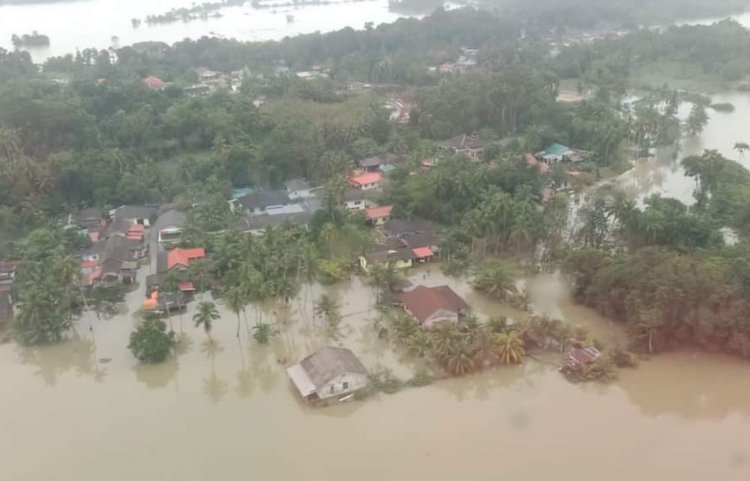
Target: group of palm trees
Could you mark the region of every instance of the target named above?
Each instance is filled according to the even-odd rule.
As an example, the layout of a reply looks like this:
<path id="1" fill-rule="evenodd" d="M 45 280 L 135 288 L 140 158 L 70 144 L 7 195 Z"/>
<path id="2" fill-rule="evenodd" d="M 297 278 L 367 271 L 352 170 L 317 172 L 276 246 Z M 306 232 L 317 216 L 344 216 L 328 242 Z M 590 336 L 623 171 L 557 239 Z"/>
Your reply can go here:
<path id="1" fill-rule="evenodd" d="M 495 319 L 483 324 L 476 317 L 470 316 L 458 323 L 441 322 L 429 329 L 424 329 L 411 317 L 400 311 L 390 311 L 387 317 L 391 339 L 404 348 L 408 354 L 416 358 L 435 362 L 450 375 L 461 376 L 493 364 L 517 364 L 522 362 L 526 354 L 525 343 L 520 331 L 512 326 L 508 326 L 504 319 Z"/>

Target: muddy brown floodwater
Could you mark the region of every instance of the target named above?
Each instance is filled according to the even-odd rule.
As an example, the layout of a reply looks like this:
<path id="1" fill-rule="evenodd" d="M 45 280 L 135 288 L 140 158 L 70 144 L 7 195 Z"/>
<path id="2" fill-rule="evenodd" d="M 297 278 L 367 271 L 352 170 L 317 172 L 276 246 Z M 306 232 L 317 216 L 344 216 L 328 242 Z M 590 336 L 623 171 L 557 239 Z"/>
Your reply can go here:
<path id="1" fill-rule="evenodd" d="M 663 355 L 623 374 L 614 385 L 573 385 L 562 378 L 552 366 L 531 361 L 520 367 L 495 369 L 480 374 L 321 409 L 312 409 L 300 402 L 284 373 L 284 366 L 329 342 L 351 347 L 368 367 L 385 366 L 406 379 L 415 370 L 375 336 L 370 319 L 374 318 L 371 289 L 355 280 L 341 287 L 304 289 L 287 310 L 269 304 L 261 309 L 265 319 L 273 319 L 280 333 L 269 346 L 261 347 L 249 341 L 243 319 L 240 341 L 235 338 L 236 317 L 225 310 L 215 329 L 216 346 L 207 345 L 203 332 L 191 326 L 190 315 L 171 318 L 176 331 L 184 333 L 183 349 L 176 358 L 159 366 L 139 366 L 124 346 L 135 321 L 127 314 L 102 322 L 85 317 L 78 325 L 79 339 L 55 346 L 26 349 L 12 344 L 0 345 L 0 376 L 4 384 L 0 398 L 0 468 L 3 480 L 97 480 L 346 480 L 572 480 L 746 480 L 750 478 L 750 365 L 730 358 L 686 352 Z M 618 338 L 620 330 L 590 310 L 573 305 L 562 278 L 547 274 L 527 280 L 534 308 Z M 311 300 L 324 289 L 340 298 L 345 316 L 339 340 L 327 342 L 322 326 L 311 318 Z M 431 285 L 447 282 L 463 294 L 482 316 L 523 314 L 474 294 L 465 282 L 445 279 L 434 265 L 426 280 L 424 270 L 411 272 L 413 279 Z M 142 299 L 141 292 L 132 293 L 128 303 L 135 308 Z M 246 314 L 251 326 L 258 315 L 251 307 Z"/>

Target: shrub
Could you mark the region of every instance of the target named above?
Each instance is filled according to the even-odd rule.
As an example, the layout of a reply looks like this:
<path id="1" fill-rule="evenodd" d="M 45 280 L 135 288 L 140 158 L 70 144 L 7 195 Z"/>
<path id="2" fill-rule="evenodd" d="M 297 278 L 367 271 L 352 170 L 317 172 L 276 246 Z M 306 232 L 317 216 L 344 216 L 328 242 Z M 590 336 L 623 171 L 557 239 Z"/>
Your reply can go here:
<path id="1" fill-rule="evenodd" d="M 136 358 L 140 361 L 146 363 L 161 363 L 170 355 L 176 343 L 173 332 L 166 333 L 166 325 L 163 321 L 155 319 L 147 319 L 142 323 L 131 333 L 128 347 Z"/>

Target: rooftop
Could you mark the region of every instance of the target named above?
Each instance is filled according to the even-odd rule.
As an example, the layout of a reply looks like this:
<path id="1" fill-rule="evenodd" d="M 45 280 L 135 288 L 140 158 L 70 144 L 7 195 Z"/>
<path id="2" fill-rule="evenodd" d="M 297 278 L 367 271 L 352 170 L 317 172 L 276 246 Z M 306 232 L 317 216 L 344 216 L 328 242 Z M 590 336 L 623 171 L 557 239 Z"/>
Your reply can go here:
<path id="1" fill-rule="evenodd" d="M 546 155 L 551 155 L 558 156 L 562 155 L 571 150 L 569 147 L 557 143 L 553 143 L 546 148 L 543 153 Z"/>
<path id="2" fill-rule="evenodd" d="M 382 175 L 377 172 L 370 172 L 350 177 L 350 181 L 352 184 L 360 186 L 365 185 L 377 183 L 382 181 Z"/>
<path id="3" fill-rule="evenodd" d="M 259 191 L 248 194 L 238 198 L 237 201 L 244 207 L 250 210 L 253 210 L 257 208 L 263 209 L 270 206 L 286 205 L 291 201 L 286 191 L 279 190 L 275 191 Z"/>
<path id="4" fill-rule="evenodd" d="M 197 248 L 189 248 L 191 249 L 176 248 L 170 251 L 167 255 L 167 269 L 171 269 L 176 266 L 180 265 L 181 266 L 188 267 L 189 263 L 193 260 L 205 257 L 205 249 L 201 247 Z"/>
<path id="5" fill-rule="evenodd" d="M 383 206 L 367 208 L 365 212 L 368 219 L 373 220 L 390 216 L 393 208 L 392 204 L 387 206 Z"/>
<path id="6" fill-rule="evenodd" d="M 398 298 L 419 322 L 423 323 L 436 312 L 440 310 L 445 310 L 455 312 L 460 312 L 470 309 L 469 305 L 449 287 L 445 286 L 431 287 L 419 286 L 412 290 L 398 295 Z"/>
<path id="7" fill-rule="evenodd" d="M 310 355 L 302 360 L 299 364 L 317 389 L 321 388 L 334 378 L 344 373 L 356 373 L 368 375 L 368 371 L 351 350 L 343 348 L 333 347 L 327 347 L 322 350 Z"/>

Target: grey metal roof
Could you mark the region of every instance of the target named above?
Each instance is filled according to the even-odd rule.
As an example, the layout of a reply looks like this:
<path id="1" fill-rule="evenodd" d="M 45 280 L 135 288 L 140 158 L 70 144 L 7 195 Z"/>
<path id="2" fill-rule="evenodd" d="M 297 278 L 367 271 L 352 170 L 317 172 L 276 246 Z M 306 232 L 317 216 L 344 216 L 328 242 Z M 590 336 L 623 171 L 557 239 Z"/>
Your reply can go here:
<path id="1" fill-rule="evenodd" d="M 290 199 L 286 191 L 259 191 L 248 194 L 237 199 L 238 202 L 244 207 L 250 210 L 258 208 L 265 208 L 270 206 L 283 205 L 290 203 Z"/>
<path id="2" fill-rule="evenodd" d="M 386 233 L 390 235 L 399 237 L 417 234 L 436 234 L 439 230 L 437 225 L 429 221 L 423 220 L 390 219 L 386 223 L 383 228 Z"/>
<path id="3" fill-rule="evenodd" d="M 312 382 L 318 389 L 324 386 L 333 379 L 338 376 L 345 373 L 357 373 L 367 375 L 368 371 L 351 350 L 345 348 L 331 347 L 327 347 L 322 350 L 315 353 L 303 359 L 300 364 Z"/>
<path id="4" fill-rule="evenodd" d="M 365 198 L 365 194 L 363 191 L 356 189 L 349 189 L 344 195 L 344 200 L 347 201 L 363 200 Z"/>
<path id="5" fill-rule="evenodd" d="M 148 219 L 156 213 L 156 210 L 152 208 L 144 206 L 137 206 L 125 205 L 115 209 L 113 218 L 118 219 Z"/>
<path id="6" fill-rule="evenodd" d="M 286 187 L 288 191 L 300 191 L 309 190 L 311 187 L 307 181 L 303 179 L 291 179 L 286 183 Z"/>

